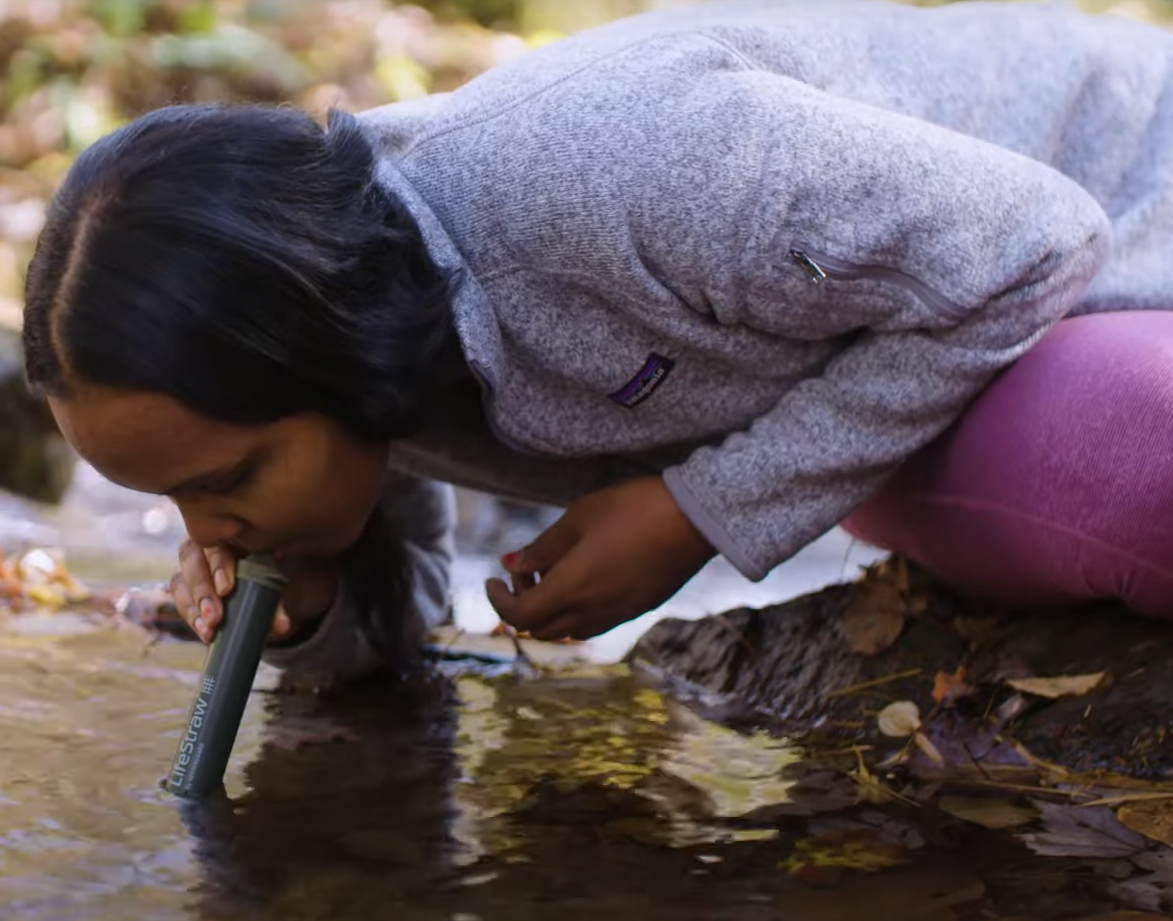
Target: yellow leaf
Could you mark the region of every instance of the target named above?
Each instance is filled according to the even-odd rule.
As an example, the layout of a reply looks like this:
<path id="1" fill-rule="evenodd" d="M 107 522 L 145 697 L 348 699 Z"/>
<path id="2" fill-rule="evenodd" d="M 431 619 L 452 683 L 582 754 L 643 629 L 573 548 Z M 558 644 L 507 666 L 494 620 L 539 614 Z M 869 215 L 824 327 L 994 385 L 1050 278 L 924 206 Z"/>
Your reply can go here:
<path id="1" fill-rule="evenodd" d="M 25 595 L 36 604 L 49 607 L 62 607 L 66 601 L 64 592 L 57 586 L 32 584 L 25 587 Z"/>
<path id="2" fill-rule="evenodd" d="M 1006 685 L 1021 692 L 1050 699 L 1055 699 L 1066 696 L 1081 696 L 1100 686 L 1108 677 L 1104 671 L 1092 674 L 1043 678 L 1039 677 L 1007 680 Z"/>
<path id="3" fill-rule="evenodd" d="M 1173 800 L 1164 799 L 1132 802 L 1124 805 L 1117 811 L 1117 818 L 1124 826 L 1146 837 L 1173 847 Z"/>
<path id="4" fill-rule="evenodd" d="M 872 836 L 838 835 L 805 839 L 798 841 L 793 852 L 780 866 L 793 874 L 799 874 L 811 868 L 836 867 L 870 872 L 904 863 L 905 855 L 900 847 Z"/>

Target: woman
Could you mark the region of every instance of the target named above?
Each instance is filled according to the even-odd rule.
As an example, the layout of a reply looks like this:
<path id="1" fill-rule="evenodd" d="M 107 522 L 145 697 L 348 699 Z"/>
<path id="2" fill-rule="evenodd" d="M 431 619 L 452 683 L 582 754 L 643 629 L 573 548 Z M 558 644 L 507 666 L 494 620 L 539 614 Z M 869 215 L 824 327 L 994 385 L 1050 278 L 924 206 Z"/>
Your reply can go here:
<path id="1" fill-rule="evenodd" d="M 174 597 L 205 641 L 213 632 L 238 552 L 273 547 L 294 575 L 269 658 L 280 664 L 357 673 L 410 644 L 405 625 L 437 622 L 445 613 L 451 512 L 444 481 L 568 507 L 560 522 L 504 561 L 514 586 L 491 580 L 487 595 L 504 620 L 539 637 L 591 636 L 663 603 L 716 552 L 756 580 L 840 521 L 865 539 L 906 553 L 965 588 L 1013 603 L 1055 603 L 1113 596 L 1150 615 L 1173 614 L 1173 329 L 1168 251 L 1173 243 L 1173 41 L 1153 27 L 1050 7 L 971 3 L 925 10 L 880 3 L 733 2 L 636 16 L 568 39 L 493 71 L 449 95 L 331 119 L 324 131 L 294 109 L 180 107 L 151 113 L 98 142 L 78 159 L 55 199 L 28 276 L 25 333 L 29 379 L 45 392 L 69 442 L 112 481 L 175 498 L 189 528 Z"/>

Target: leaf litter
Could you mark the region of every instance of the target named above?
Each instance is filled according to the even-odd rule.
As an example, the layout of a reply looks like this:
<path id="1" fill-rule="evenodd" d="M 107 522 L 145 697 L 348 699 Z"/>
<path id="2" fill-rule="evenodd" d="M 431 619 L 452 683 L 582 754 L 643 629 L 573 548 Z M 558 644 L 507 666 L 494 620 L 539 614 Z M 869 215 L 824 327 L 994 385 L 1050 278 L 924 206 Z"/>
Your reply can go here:
<path id="1" fill-rule="evenodd" d="M 1124 775 L 1082 775 L 1034 757 L 1010 732 L 1015 720 L 1038 701 L 1083 697 L 1112 683 L 1104 670 L 1085 674 L 1034 676 L 1024 662 L 1007 660 L 986 655 L 979 674 L 965 661 L 932 674 L 932 710 L 925 715 L 915 700 L 897 698 L 872 713 L 881 737 L 903 743 L 895 752 L 865 760 L 863 747 L 852 748 L 857 764 L 842 769 L 855 785 L 858 802 L 891 810 L 931 803 L 945 819 L 997 832 L 1007 832 L 1038 857 L 1092 864 L 1109 897 L 1136 911 L 1116 913 L 1120 919 L 1144 919 L 1173 906 L 1173 791 Z M 873 657 L 891 646 L 900 636 L 908 619 L 914 616 L 907 568 L 887 562 L 867 570 L 843 614 L 843 631 L 850 652 Z M 811 838 L 799 842 L 785 867 L 804 878 L 826 873 L 829 865 L 879 872 L 886 860 L 897 860 L 890 843 L 869 849 L 865 844 L 877 839 L 860 831 L 820 837 L 811 823 Z M 972 655 L 992 645 L 1002 627 L 1000 617 L 970 617 L 959 631 Z M 919 670 L 906 670 L 895 675 L 872 678 L 832 693 L 835 698 L 864 691 L 881 695 L 899 680 L 919 677 Z M 974 700 L 984 690 L 989 698 Z"/>
<path id="2" fill-rule="evenodd" d="M 1004 684 L 1021 692 L 1049 699 L 1055 699 L 1068 696 L 1083 696 L 1104 684 L 1108 675 L 1102 671 L 1092 674 L 1044 678 L 1040 677 L 1009 679 Z"/>
<path id="3" fill-rule="evenodd" d="M 876 918 L 900 917 L 968 921 L 956 908 L 982 898 L 986 884 L 973 875 L 959 882 L 962 895 L 947 898 L 921 891 L 922 870 L 910 854 L 924 847 L 934 821 L 1006 834 L 1042 858 L 1123 867 L 1097 876 L 1112 899 L 1142 911 L 1155 912 L 1172 908 L 1173 864 L 1168 860 L 1173 794 L 1121 777 L 1081 777 L 1035 759 L 1007 730 L 1033 699 L 1086 694 L 1107 682 L 1104 674 L 1032 678 L 1020 668 L 997 675 L 973 673 L 968 661 L 932 674 L 931 710 L 925 714 L 914 700 L 893 700 L 870 716 L 882 735 L 901 745 L 893 756 L 861 744 L 820 753 L 817 744 L 808 749 L 809 758 L 778 774 L 786 791 L 782 803 L 755 806 L 724 833 L 732 840 L 799 822 L 803 827 L 776 864 L 796 885 L 837 886 L 836 890 L 806 889 L 796 905 L 815 893 L 827 897 L 802 918 L 843 917 L 847 893 L 867 889 L 875 880 Z M 881 588 L 859 592 L 844 614 L 844 631 L 854 652 L 873 656 L 895 642 L 911 616 L 907 572 L 896 566 L 879 573 Z M 838 697 L 865 691 L 882 696 L 904 679 L 918 679 L 927 692 L 928 677 L 918 668 L 873 678 L 835 692 Z M 293 749 L 352 740 L 345 731 L 308 729 L 268 741 L 279 747 Z M 640 785 L 647 796 L 675 803 L 682 795 L 678 777 L 664 793 L 654 771 Z M 487 638 L 499 645 L 494 658 L 515 659 L 520 638 L 502 635 Z M 972 699 L 985 689 L 994 695 L 1015 692 L 1001 702 Z M 914 825 L 894 819 L 894 812 L 923 816 Z M 572 653 L 554 669 L 581 667 Z M 988 637 L 996 623 L 986 618 L 977 633 Z M 907 914 L 884 914 L 908 902 Z M 625 759 L 604 759 L 609 772 Z M 545 680 L 535 671 L 524 682 Z M 989 710 L 980 719 L 973 716 L 984 705 Z"/>
<path id="4" fill-rule="evenodd" d="M 900 637 L 909 613 L 908 601 L 909 583 L 907 565 L 900 557 L 890 557 L 866 569 L 864 575 L 855 584 L 853 594 L 842 615 L 842 626 L 849 650 L 860 655 L 873 656 L 890 647 Z"/>
<path id="5" fill-rule="evenodd" d="M 1117 810 L 1117 817 L 1123 826 L 1152 840 L 1173 847 L 1173 794 L 1169 798 L 1137 800 L 1125 803 Z"/>
<path id="6" fill-rule="evenodd" d="M 934 677 L 932 696 L 933 701 L 939 705 L 947 707 L 952 705 L 957 701 L 976 693 L 977 689 L 965 682 L 967 669 L 963 663 L 951 674 L 940 670 Z"/>
<path id="7" fill-rule="evenodd" d="M 880 731 L 886 736 L 893 738 L 905 738 L 913 735 L 922 726 L 919 709 L 915 702 L 909 701 L 897 701 L 887 706 L 879 713 L 877 720 Z"/>
<path id="8" fill-rule="evenodd" d="M 941 811 L 960 819 L 993 830 L 1002 830 L 1021 827 L 1034 821 L 1040 816 L 1037 808 L 1016 805 L 1003 799 L 988 797 L 974 797 L 955 795 L 948 795 L 940 798 L 937 804 Z"/>
<path id="9" fill-rule="evenodd" d="M 1124 827 L 1118 820 L 1114 811 L 1108 807 L 1078 808 L 1036 800 L 1034 804 L 1042 819 L 1043 829 L 1038 832 L 1020 835 L 1021 840 L 1040 856 L 1070 857 L 1125 858 L 1134 856 L 1147 848 L 1149 844 L 1144 837 Z"/>

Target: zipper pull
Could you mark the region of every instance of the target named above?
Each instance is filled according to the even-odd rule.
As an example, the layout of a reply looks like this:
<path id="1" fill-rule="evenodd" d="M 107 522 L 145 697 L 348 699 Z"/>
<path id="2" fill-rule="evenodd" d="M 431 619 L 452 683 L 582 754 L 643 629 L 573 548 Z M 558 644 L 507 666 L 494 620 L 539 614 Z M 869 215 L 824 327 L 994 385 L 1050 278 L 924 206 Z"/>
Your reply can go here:
<path id="1" fill-rule="evenodd" d="M 812 283 L 818 284 L 824 281 L 827 277 L 827 273 L 812 259 L 804 252 L 798 249 L 791 249 L 789 252 L 790 257 L 801 267 L 807 272 Z"/>

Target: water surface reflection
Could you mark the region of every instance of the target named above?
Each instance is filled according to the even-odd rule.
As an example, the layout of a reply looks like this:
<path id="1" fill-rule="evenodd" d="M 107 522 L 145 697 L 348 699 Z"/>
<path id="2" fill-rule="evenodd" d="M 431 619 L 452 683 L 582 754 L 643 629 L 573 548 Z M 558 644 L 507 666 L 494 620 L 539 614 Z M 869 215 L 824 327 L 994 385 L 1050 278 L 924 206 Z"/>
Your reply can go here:
<path id="1" fill-rule="evenodd" d="M 853 784 L 842 773 L 810 771 L 793 747 L 764 735 L 742 735 L 705 723 L 620 666 L 589 665 L 541 678 L 520 678 L 509 667 L 451 661 L 407 683 L 372 682 L 329 693 L 311 692 L 265 670 L 252 697 L 222 796 L 193 807 L 160 790 L 202 661 L 201 648 L 169 641 L 147 649 L 140 634 L 125 629 L 40 630 L 27 618 L 19 633 L 0 631 L 0 917 L 22 921 L 157 921 L 438 919 L 696 919 L 702 921 L 854 919 L 866 904 L 870 921 L 965 921 L 1018 916 L 1041 920 L 1088 917 L 1112 904 L 1102 896 L 1112 862 L 1040 860 L 1009 838 L 921 810 L 856 805 Z"/>

